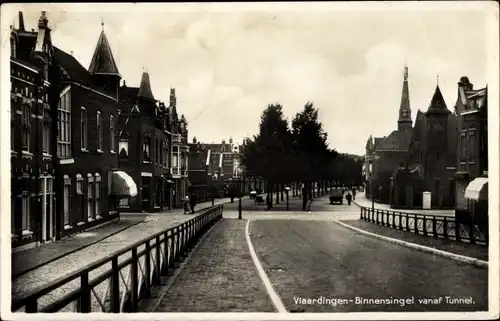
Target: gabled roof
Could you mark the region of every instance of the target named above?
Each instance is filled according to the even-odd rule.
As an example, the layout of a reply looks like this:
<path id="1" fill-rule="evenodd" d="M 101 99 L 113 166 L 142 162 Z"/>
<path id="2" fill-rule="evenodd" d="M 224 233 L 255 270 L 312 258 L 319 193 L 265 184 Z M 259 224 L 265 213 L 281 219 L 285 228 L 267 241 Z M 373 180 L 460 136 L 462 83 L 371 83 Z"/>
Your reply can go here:
<path id="1" fill-rule="evenodd" d="M 89 71 L 91 75 L 97 74 L 112 75 L 116 75 L 120 77 L 119 71 L 113 56 L 112 51 L 107 38 L 103 30 L 100 35 L 89 67 Z"/>
<path id="2" fill-rule="evenodd" d="M 383 137 L 375 137 L 374 140 L 374 146 L 375 148 L 380 145 L 381 142 L 385 140 L 384 139 L 387 137 L 385 136 Z"/>
<path id="3" fill-rule="evenodd" d="M 395 130 L 380 143 L 375 147 L 376 151 L 379 150 L 403 151 L 407 151 L 408 150 L 412 133 L 412 130 L 404 131 L 399 131 Z"/>
<path id="4" fill-rule="evenodd" d="M 137 96 L 141 98 L 145 98 L 151 100 L 155 100 L 151 89 L 149 74 L 147 72 L 143 72 L 141 79 L 141 81 Z"/>

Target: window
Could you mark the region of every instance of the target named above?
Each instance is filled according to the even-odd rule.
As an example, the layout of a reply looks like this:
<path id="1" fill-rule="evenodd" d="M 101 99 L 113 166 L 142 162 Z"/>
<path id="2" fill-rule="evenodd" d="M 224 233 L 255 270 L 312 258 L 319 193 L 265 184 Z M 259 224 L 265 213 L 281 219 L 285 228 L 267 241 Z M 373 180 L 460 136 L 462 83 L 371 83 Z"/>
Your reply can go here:
<path id="1" fill-rule="evenodd" d="M 102 113 L 99 111 L 97 111 L 97 149 L 98 151 L 102 151 L 103 149 L 103 122 Z"/>
<path id="2" fill-rule="evenodd" d="M 50 140 L 51 134 L 51 130 L 50 115 L 48 110 L 44 110 L 43 128 L 42 137 L 43 143 L 42 141 L 43 148 L 43 152 L 47 154 L 50 154 L 50 148 L 51 138 Z"/>
<path id="3" fill-rule="evenodd" d="M 29 104 L 23 104 L 22 107 L 22 150 L 28 151 L 29 153 L 30 147 L 30 141 L 31 119 L 31 109 Z"/>
<path id="4" fill-rule="evenodd" d="M 122 157 L 126 157 L 128 154 L 128 140 L 126 139 L 120 139 L 119 142 L 119 155 Z"/>
<path id="5" fill-rule="evenodd" d="M 22 194 L 22 230 L 25 231 L 30 231 L 30 197 L 29 192 L 25 191 Z"/>
<path id="6" fill-rule="evenodd" d="M 466 161 L 467 159 L 467 137 L 465 132 L 461 132 L 460 141 L 460 152 L 461 158 L 460 156 L 461 161 Z"/>
<path id="7" fill-rule="evenodd" d="M 76 177 L 76 191 L 77 195 L 83 195 L 83 178 L 81 174 L 77 174 Z"/>
<path id="8" fill-rule="evenodd" d="M 88 205 L 87 206 L 87 210 L 88 220 L 91 221 L 95 218 L 93 200 L 93 190 L 94 186 L 93 182 L 93 178 L 91 174 L 88 174 L 87 196 Z"/>
<path id="9" fill-rule="evenodd" d="M 173 150 L 172 165 L 173 168 L 179 167 L 179 147 L 177 146 L 173 146 Z"/>
<path id="10" fill-rule="evenodd" d="M 476 156 L 476 139 L 475 130 L 471 130 L 469 131 L 468 142 L 468 161 L 471 162 L 475 162 Z"/>
<path id="11" fill-rule="evenodd" d="M 143 161 L 148 162 L 150 162 L 150 137 L 146 136 L 144 137 L 143 146 L 143 151 L 144 157 Z"/>
<path id="12" fill-rule="evenodd" d="M 88 143 L 87 124 L 87 112 L 85 107 L 81 107 L 81 115 L 80 119 L 81 125 L 81 149 L 83 150 L 87 150 L 88 148 Z"/>
<path id="13" fill-rule="evenodd" d="M 64 223 L 65 227 L 70 225 L 71 202 L 71 181 L 69 176 L 64 174 L 63 199 Z"/>
<path id="14" fill-rule="evenodd" d="M 115 143 L 116 145 L 115 128 L 115 119 L 113 115 L 110 115 L 110 151 L 116 152 L 115 151 L 115 147 L 116 149 Z"/>
<path id="15" fill-rule="evenodd" d="M 101 178 L 99 174 L 97 172 L 95 175 L 95 215 L 98 217 L 100 217 L 101 205 L 101 197 L 100 199 L 101 191 Z"/>
<path id="16" fill-rule="evenodd" d="M 61 95 L 58 108 L 58 145 L 57 156 L 61 158 L 67 158 L 71 157 L 71 109 L 70 90 L 68 90 Z"/>
<path id="17" fill-rule="evenodd" d="M 16 56 L 16 42 L 14 38 L 12 38 L 10 39 L 11 47 L 11 56 L 15 58 Z"/>

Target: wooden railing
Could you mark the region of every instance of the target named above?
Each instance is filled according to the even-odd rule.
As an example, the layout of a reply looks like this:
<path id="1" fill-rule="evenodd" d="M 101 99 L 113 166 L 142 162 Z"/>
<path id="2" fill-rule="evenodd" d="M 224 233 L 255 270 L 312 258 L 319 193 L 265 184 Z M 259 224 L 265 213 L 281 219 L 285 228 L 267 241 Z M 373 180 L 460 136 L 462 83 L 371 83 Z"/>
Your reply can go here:
<path id="1" fill-rule="evenodd" d="M 137 312 L 140 299 L 149 297 L 153 286 L 161 284 L 161 276 L 168 276 L 175 267 L 175 263 L 180 261 L 192 248 L 201 235 L 222 218 L 223 205 L 217 205 L 205 210 L 202 214 L 177 226 L 159 232 L 114 253 L 98 261 L 53 281 L 22 296 L 12 298 L 12 311 L 29 313 L 78 312 L 82 313 L 99 312 L 115 313 L 124 312 Z"/>
<path id="2" fill-rule="evenodd" d="M 421 214 L 378 209 L 373 210 L 367 207 L 361 207 L 360 219 L 384 226 L 415 233 L 416 234 L 470 243 L 475 244 L 488 245 L 488 228 L 481 228 L 477 225 L 472 223 L 468 224 L 461 223 L 457 223 L 454 217 Z"/>

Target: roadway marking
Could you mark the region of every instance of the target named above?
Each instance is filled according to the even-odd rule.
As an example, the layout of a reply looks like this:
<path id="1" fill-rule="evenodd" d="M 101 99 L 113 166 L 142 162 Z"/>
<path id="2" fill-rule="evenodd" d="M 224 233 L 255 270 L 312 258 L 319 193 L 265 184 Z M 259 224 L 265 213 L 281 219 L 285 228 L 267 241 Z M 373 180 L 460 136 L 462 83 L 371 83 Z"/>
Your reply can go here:
<path id="1" fill-rule="evenodd" d="M 245 235 L 249 249 L 250 254 L 259 274 L 260 277 L 263 282 L 266 289 L 270 298 L 271 298 L 272 302 L 279 313 L 288 313 L 281 299 L 275 290 L 267 275 L 262 266 L 258 258 L 254 248 L 251 241 L 249 233 L 249 228 L 251 220 L 248 220 L 246 226 L 245 231 Z"/>
<path id="2" fill-rule="evenodd" d="M 334 222 L 344 227 L 352 230 L 361 234 L 370 236 L 387 241 L 388 242 L 400 245 L 406 247 L 444 257 L 465 263 L 466 263 L 482 268 L 488 268 L 488 261 L 486 261 L 474 258 L 453 253 L 433 248 L 410 242 L 405 241 L 398 239 L 380 235 L 375 233 L 369 232 L 364 230 L 339 221 L 334 219 Z"/>

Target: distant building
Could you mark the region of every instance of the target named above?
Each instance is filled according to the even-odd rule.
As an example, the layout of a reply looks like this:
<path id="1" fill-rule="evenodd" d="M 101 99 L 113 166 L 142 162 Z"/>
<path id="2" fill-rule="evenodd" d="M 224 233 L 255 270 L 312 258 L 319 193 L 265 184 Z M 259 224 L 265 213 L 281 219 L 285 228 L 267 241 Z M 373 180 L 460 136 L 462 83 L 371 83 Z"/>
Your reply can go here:
<path id="1" fill-rule="evenodd" d="M 455 201 L 455 190 L 453 177 L 455 170 L 456 140 L 456 128 L 457 118 L 447 107 L 439 87 L 437 86 L 428 108 L 425 113 L 418 110 L 414 127 L 404 167 L 398 169 L 394 172 L 391 199 L 392 208 L 423 208 L 423 192 L 431 192 L 431 208 L 453 208 Z"/>
<path id="2" fill-rule="evenodd" d="M 458 135 L 456 159 L 456 171 L 455 175 L 456 185 L 456 204 L 455 209 L 458 217 L 461 221 L 472 219 L 478 224 L 484 226 L 488 223 L 488 119 L 487 111 L 488 107 L 487 98 L 487 87 L 478 89 L 473 89 L 473 85 L 467 77 L 462 77 L 458 83 L 458 95 L 455 107 L 455 111 L 458 116 Z"/>
<path id="3" fill-rule="evenodd" d="M 397 123 L 397 129 L 391 132 L 388 136 L 372 138 L 371 135 L 366 145 L 365 164 L 365 168 L 368 168 L 369 178 L 366 188 L 370 196 L 383 203 L 389 203 L 391 198 L 391 187 L 392 177 L 395 169 L 399 167 L 403 167 L 406 160 L 407 153 L 413 129 L 412 128 L 411 110 L 410 106 L 408 82 L 408 68 L 405 66 L 401 101 L 399 109 L 399 115 Z M 373 191 L 373 196 L 370 195 Z"/>

